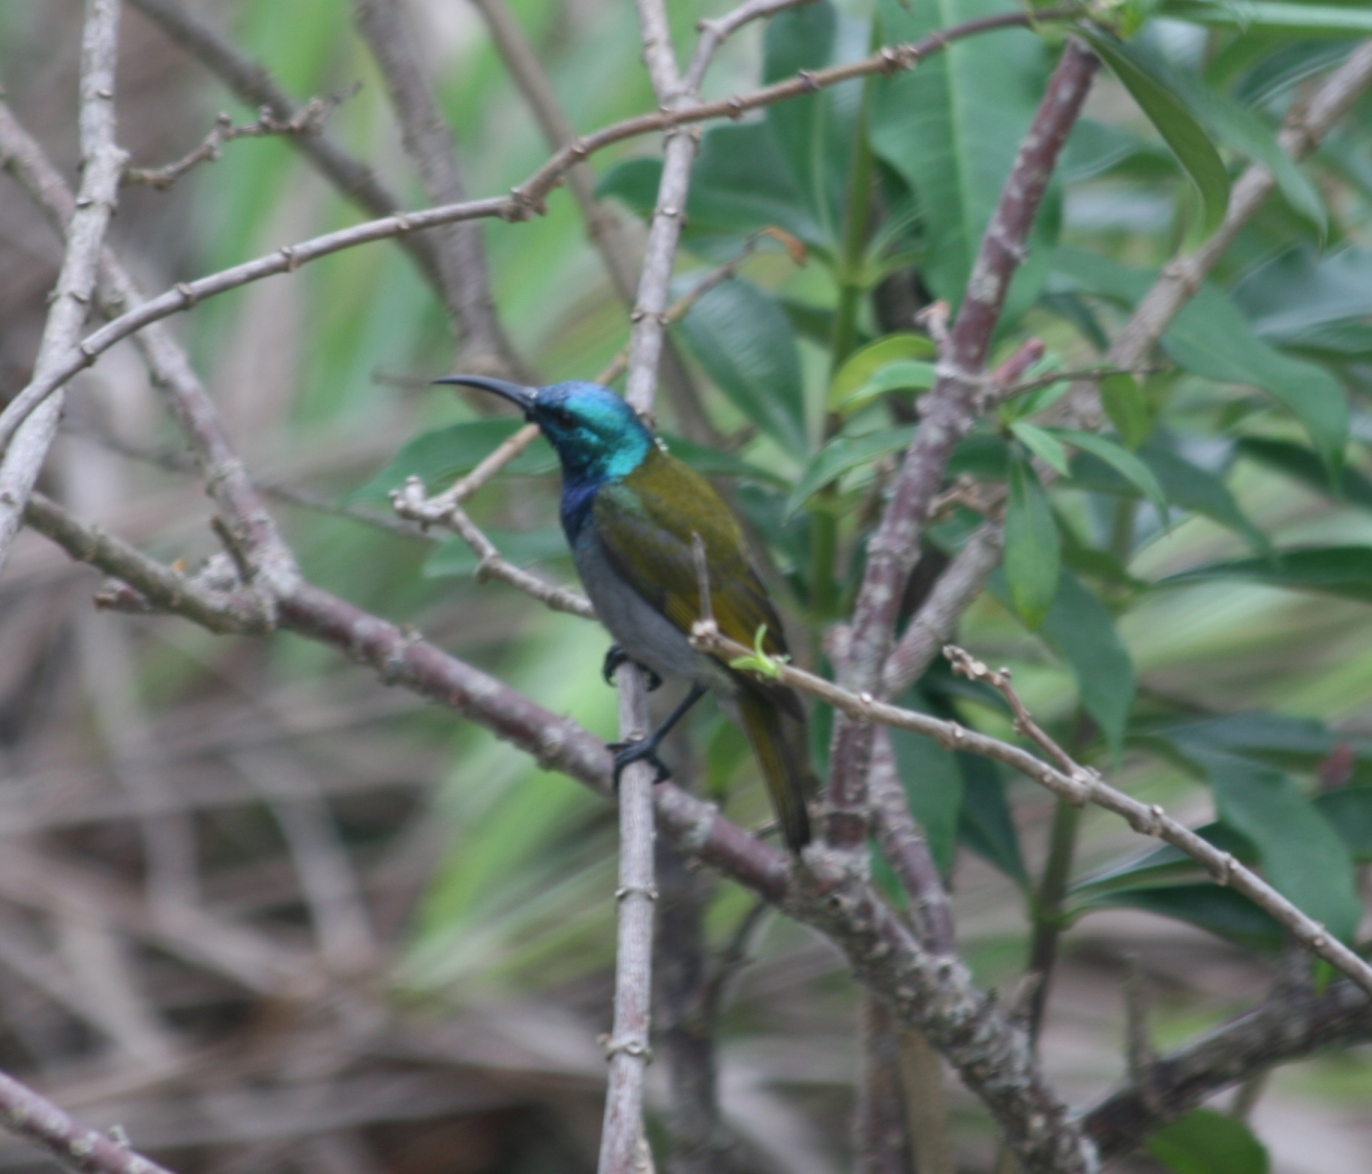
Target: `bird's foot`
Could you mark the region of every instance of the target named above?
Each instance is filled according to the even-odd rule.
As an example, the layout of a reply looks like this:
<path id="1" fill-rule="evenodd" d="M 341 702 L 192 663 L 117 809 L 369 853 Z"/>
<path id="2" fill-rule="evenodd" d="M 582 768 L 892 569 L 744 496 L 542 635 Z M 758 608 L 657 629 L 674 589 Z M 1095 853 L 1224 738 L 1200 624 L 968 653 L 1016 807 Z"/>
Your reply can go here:
<path id="1" fill-rule="evenodd" d="M 629 741 L 608 743 L 607 748 L 614 752 L 613 765 L 613 781 L 616 792 L 619 788 L 621 773 L 632 763 L 645 761 L 653 765 L 657 772 L 654 783 L 663 781 L 671 777 L 671 772 L 657 755 L 658 742 L 654 737 Z"/>
<path id="2" fill-rule="evenodd" d="M 660 687 L 663 681 L 660 675 L 640 662 L 634 661 L 620 645 L 614 644 L 608 649 L 603 663 L 602 674 L 607 684 L 613 685 L 615 672 L 625 663 L 635 663 L 647 676 L 647 689 L 650 693 Z"/>

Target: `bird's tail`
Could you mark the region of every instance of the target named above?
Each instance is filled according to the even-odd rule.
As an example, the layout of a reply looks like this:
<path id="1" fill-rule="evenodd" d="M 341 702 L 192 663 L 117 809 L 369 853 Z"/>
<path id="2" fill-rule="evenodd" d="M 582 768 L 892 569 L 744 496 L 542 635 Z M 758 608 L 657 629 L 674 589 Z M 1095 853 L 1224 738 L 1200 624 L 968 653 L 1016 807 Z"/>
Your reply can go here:
<path id="1" fill-rule="evenodd" d="M 811 831 L 806 802 L 806 791 L 812 779 L 804 744 L 803 724 L 787 719 L 776 702 L 760 692 L 744 687 L 736 698 L 741 724 L 760 767 L 787 844 L 792 851 L 798 853 L 811 841 Z"/>

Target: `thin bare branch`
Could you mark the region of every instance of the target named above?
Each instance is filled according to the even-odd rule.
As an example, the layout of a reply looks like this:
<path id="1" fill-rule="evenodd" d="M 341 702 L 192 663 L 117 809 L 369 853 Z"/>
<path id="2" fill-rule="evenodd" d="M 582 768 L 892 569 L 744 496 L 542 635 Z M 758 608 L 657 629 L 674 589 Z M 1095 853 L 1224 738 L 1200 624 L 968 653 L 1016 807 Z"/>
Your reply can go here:
<path id="1" fill-rule="evenodd" d="M 899 776 L 888 730 L 879 730 L 874 742 L 872 768 L 869 782 L 873 811 L 874 830 L 883 853 L 898 875 L 909 899 L 913 923 L 922 941 L 931 953 L 949 955 L 956 953 L 956 940 L 949 898 L 923 830 L 913 817 Z"/>
<path id="2" fill-rule="evenodd" d="M 106 229 L 116 206 L 119 181 L 127 157 L 116 141 L 115 106 L 115 77 L 120 9 L 119 0 L 88 0 L 82 39 L 79 122 L 82 160 L 81 187 L 66 231 L 66 249 L 48 313 L 33 374 L 34 383 L 47 381 L 62 365 L 63 359 L 76 346 L 94 298 L 99 259 Z M 42 403 L 41 410 L 17 420 L 15 430 L 7 435 L 0 463 L 0 571 L 6 563 L 29 497 L 57 431 L 63 404 L 60 393 Z"/>
<path id="3" fill-rule="evenodd" d="M 1372 1040 L 1372 1001 L 1353 983 L 1337 981 L 1321 992 L 1285 992 L 1175 1052 L 1147 1065 L 1130 1083 L 1086 1111 L 1081 1121 L 1089 1136 L 1095 1140 L 1105 1161 L 1122 1157 L 1137 1148 L 1154 1130 L 1186 1114 L 1214 1093 L 1272 1067 L 1306 1057 L 1332 1045 L 1346 1046 Z"/>
<path id="4" fill-rule="evenodd" d="M 890 652 L 904 585 L 917 558 L 930 505 L 942 485 L 949 455 L 974 422 L 976 402 L 986 382 L 984 364 L 1012 276 L 1024 257 L 1028 235 L 1057 158 L 1086 98 L 1100 61 L 1079 41 L 1069 38 L 1018 153 L 982 241 L 959 313 L 939 362 L 935 387 L 922 399 L 920 426 L 905 457 L 882 523 L 867 544 L 867 565 L 854 614 L 850 650 L 844 666 L 844 683 L 856 694 L 881 690 L 884 664 Z M 828 793 L 831 810 L 828 832 L 832 844 L 855 851 L 866 841 L 867 781 L 872 746 L 870 726 L 840 720 L 835 726 Z"/>
<path id="5" fill-rule="evenodd" d="M 596 619 L 594 608 L 585 596 L 572 589 L 549 583 L 513 565 L 503 558 L 494 544 L 471 519 L 457 501 L 425 497 L 423 482 L 419 478 L 410 477 L 403 488 L 392 492 L 393 508 L 400 517 L 425 525 L 443 525 L 458 534 L 480 559 L 475 575 L 478 583 L 488 578 L 503 582 L 529 595 L 551 609 L 590 619 Z"/>
<path id="6" fill-rule="evenodd" d="M 66 1169 L 83 1174 L 171 1174 L 166 1169 L 109 1135 L 81 1124 L 45 1098 L 4 1074 L 0 1074 L 0 1125 L 45 1151 Z"/>
<path id="7" fill-rule="evenodd" d="M 400 129 L 404 149 L 418 172 L 430 204 L 451 205 L 467 200 L 466 184 L 453 136 L 428 86 L 399 0 L 354 0 L 355 21 L 383 76 Z M 480 226 L 469 222 L 455 222 L 434 234 L 437 259 L 460 344 L 465 348 L 462 359 L 465 369 L 529 377 L 496 315 Z"/>
<path id="8" fill-rule="evenodd" d="M 226 36 L 185 8 L 179 0 L 129 0 L 131 4 L 160 27 L 163 32 L 220 79 L 238 98 L 250 106 L 267 108 L 276 120 L 287 123 L 295 120 L 303 108 L 279 86 L 266 68 L 243 53 Z M 294 136 L 289 140 L 348 198 L 372 217 L 387 217 L 403 208 L 402 198 L 387 188 L 371 168 L 326 135 Z M 423 234 L 401 238 L 400 246 L 408 251 L 441 297 L 445 292 L 434 243 Z"/>
<path id="9" fill-rule="evenodd" d="M 178 179 L 202 163 L 214 162 L 221 158 L 223 145 L 244 138 L 319 134 L 330 111 L 345 99 L 346 94 L 326 98 L 312 97 L 292 118 L 285 120 L 276 118 L 269 107 L 263 107 L 253 122 L 235 125 L 229 114 L 222 112 L 217 115 L 214 126 L 198 146 L 176 161 L 156 168 L 126 167 L 122 178 L 124 184 L 144 184 L 163 191 L 169 190 Z"/>
<path id="10" fill-rule="evenodd" d="M 1306 950 L 1319 955 L 1372 994 L 1372 967 L 1242 864 L 1166 814 L 1159 805 L 1146 805 L 1105 784 L 1096 772 L 1075 763 L 1036 724 L 1016 697 L 1011 703 L 1026 732 L 1062 765 L 1058 769 L 1024 750 L 961 725 L 878 701 L 869 694 L 855 694 L 807 672 L 777 661 L 772 667 L 778 681 L 825 701 L 857 723 L 905 729 L 928 736 L 947 749 L 975 753 L 1007 764 L 1076 807 L 1092 803 L 1123 817 L 1137 833 L 1165 840 L 1202 865 L 1218 883 L 1231 886 L 1283 924 Z M 692 630 L 692 644 L 700 650 L 730 659 L 756 655 L 752 650 L 724 637 L 714 627 L 698 623 Z M 1009 681 L 958 650 L 950 650 L 954 665 L 1006 692 Z"/>
<path id="11" fill-rule="evenodd" d="M 625 120 L 581 139 L 556 154 L 510 195 L 387 216 L 302 242 L 188 283 L 182 283 L 107 324 L 65 352 L 48 377 L 32 380 L 0 414 L 0 446 L 8 445 L 20 423 L 59 388 L 117 342 L 163 318 L 190 309 L 200 301 L 264 278 L 295 271 L 302 265 L 341 250 L 460 221 L 488 217 L 519 221 L 544 210 L 544 198 L 555 188 L 568 167 L 608 145 L 634 136 L 724 117 L 729 118 L 856 77 L 909 69 L 958 39 L 1029 23 L 1027 15 L 1013 13 L 976 20 L 933 34 L 917 42 L 889 47 L 862 61 L 812 73 L 719 102 L 701 104 Z M 654 311 L 643 310 L 642 320 L 650 323 L 653 350 L 661 349 L 661 324 Z M 1073 14 L 1068 10 L 1049 10 L 1034 14 L 1037 21 L 1064 19 Z M 167 4 L 167 0 L 138 0 L 143 6 Z M 674 206 L 671 221 L 681 214 Z M 676 172 L 686 173 L 679 160 Z M 300 141 L 317 142 L 318 136 Z"/>
<path id="12" fill-rule="evenodd" d="M 700 35 L 684 78 L 684 86 L 689 92 L 697 94 L 715 54 L 721 45 L 740 28 L 755 20 L 774 15 L 782 10 L 807 4 L 812 0 L 748 0 L 719 18 L 700 20 L 697 25 Z"/>

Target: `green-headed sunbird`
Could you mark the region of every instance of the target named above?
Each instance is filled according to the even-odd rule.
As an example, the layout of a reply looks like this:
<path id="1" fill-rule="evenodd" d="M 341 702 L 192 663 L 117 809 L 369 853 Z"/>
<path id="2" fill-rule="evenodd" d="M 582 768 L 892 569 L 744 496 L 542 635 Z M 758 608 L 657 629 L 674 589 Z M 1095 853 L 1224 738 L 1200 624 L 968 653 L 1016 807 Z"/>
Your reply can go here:
<path id="1" fill-rule="evenodd" d="M 708 688 L 718 695 L 726 712 L 743 728 L 761 769 L 788 846 L 797 853 L 812 839 L 805 797 L 811 778 L 806 749 L 804 709 L 796 692 L 781 683 L 739 671 L 691 647 L 687 634 L 702 614 L 694 535 L 703 542 L 712 614 L 723 635 L 775 657 L 787 654 L 781 623 L 762 582 L 748 561 L 739 522 L 708 481 L 666 450 L 622 397 L 593 382 L 566 382 L 535 389 L 493 378 L 460 375 L 437 381 L 483 388 L 515 404 L 548 437 L 562 465 L 561 521 L 585 590 L 616 643 L 606 657 L 606 677 L 627 657 L 659 677 L 683 677 L 692 684 L 682 703 L 644 740 L 614 745 L 614 780 L 629 763 L 644 760 L 654 764 L 660 780 L 670 774 L 656 754 L 663 737 Z"/>

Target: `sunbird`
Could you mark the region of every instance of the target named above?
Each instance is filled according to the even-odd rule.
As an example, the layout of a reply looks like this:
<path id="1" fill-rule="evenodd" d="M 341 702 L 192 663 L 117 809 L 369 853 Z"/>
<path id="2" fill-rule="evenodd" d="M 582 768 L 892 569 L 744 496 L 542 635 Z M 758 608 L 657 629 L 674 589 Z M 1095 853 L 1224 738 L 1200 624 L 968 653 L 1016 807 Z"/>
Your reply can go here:
<path id="1" fill-rule="evenodd" d="M 805 797 L 811 779 L 806 750 L 804 710 L 796 691 L 776 681 L 737 671 L 721 660 L 691 648 L 687 634 L 703 614 L 694 535 L 703 543 L 712 614 L 722 634 L 773 657 L 788 655 L 781 623 L 764 585 L 748 561 L 741 528 L 734 514 L 706 479 L 669 453 L 622 397 L 593 382 L 564 382 L 535 389 L 494 378 L 460 375 L 436 381 L 478 387 L 509 400 L 540 428 L 558 455 L 562 467 L 561 522 L 582 583 L 598 615 L 614 639 L 603 666 L 607 682 L 626 658 L 648 670 L 651 689 L 665 677 L 685 678 L 691 685 L 683 700 L 646 739 L 612 745 L 615 782 L 629 763 L 646 760 L 656 768 L 658 781 L 670 775 L 656 753 L 664 737 L 707 690 L 714 690 L 727 714 L 743 728 L 761 770 L 788 846 L 797 853 L 812 839 Z"/>

